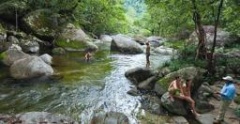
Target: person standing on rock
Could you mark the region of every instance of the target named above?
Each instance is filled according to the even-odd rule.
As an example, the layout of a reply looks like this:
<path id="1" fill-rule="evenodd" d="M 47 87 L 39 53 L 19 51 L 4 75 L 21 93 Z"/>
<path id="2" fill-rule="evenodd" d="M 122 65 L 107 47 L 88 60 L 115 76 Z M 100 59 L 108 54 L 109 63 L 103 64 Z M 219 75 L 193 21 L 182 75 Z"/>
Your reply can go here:
<path id="1" fill-rule="evenodd" d="M 148 40 L 146 44 L 147 45 L 146 48 L 146 67 L 149 68 L 150 66 L 150 58 L 149 60 L 150 54 L 150 44 Z"/>
<path id="2" fill-rule="evenodd" d="M 225 83 L 220 92 L 215 92 L 215 93 L 220 95 L 221 97 L 221 104 L 219 113 L 217 117 L 214 122 L 216 124 L 220 124 L 218 123 L 224 122 L 224 117 L 227 110 L 229 106 L 233 100 L 236 94 L 236 89 L 234 84 L 234 80 L 231 76 L 227 76 L 222 78 L 225 82 Z"/>

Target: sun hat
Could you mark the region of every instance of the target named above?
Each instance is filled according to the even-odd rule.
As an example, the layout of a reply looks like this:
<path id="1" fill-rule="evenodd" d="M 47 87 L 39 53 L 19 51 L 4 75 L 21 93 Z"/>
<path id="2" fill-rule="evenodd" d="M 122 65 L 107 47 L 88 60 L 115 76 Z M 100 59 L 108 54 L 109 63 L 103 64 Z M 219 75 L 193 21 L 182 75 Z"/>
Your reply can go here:
<path id="1" fill-rule="evenodd" d="M 230 81 L 234 81 L 234 80 L 231 76 L 227 76 L 222 78 L 224 80 Z"/>

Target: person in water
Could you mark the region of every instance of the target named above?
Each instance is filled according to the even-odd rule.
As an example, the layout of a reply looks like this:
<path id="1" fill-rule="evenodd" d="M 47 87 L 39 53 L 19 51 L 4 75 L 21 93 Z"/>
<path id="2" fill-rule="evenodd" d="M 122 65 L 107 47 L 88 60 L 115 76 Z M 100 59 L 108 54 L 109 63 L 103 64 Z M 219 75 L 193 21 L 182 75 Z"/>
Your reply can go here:
<path id="1" fill-rule="evenodd" d="M 190 103 L 192 113 L 196 116 L 194 117 L 196 117 L 200 115 L 196 112 L 195 107 L 195 102 L 191 97 L 191 93 L 190 89 L 192 80 L 188 79 L 187 78 L 186 82 L 182 81 L 181 77 L 177 76 L 176 76 L 174 81 L 171 82 L 169 86 L 168 90 L 170 97 L 170 98 L 173 102 L 175 97 L 176 98 L 180 99 L 185 100 Z"/>
<path id="2" fill-rule="evenodd" d="M 146 50 L 146 67 L 149 68 L 150 66 L 150 58 L 149 60 L 150 54 L 150 44 L 148 40 L 146 44 L 147 45 Z"/>
<path id="3" fill-rule="evenodd" d="M 90 62 L 90 60 L 92 56 L 91 52 L 89 50 L 85 55 L 85 60 L 86 62 Z"/>

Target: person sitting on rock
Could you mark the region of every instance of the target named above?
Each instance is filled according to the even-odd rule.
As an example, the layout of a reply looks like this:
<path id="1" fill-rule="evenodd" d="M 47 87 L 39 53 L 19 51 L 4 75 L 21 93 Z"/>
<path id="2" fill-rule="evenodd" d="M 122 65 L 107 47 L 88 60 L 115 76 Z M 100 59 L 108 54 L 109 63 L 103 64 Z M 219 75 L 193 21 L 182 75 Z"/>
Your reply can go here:
<path id="1" fill-rule="evenodd" d="M 191 94 L 191 88 L 192 80 L 191 79 L 187 79 L 185 80 L 187 81 L 182 83 L 182 88 L 183 94 L 185 98 L 184 99 L 191 103 L 192 111 L 191 109 L 192 113 L 196 116 L 198 116 L 200 115 L 196 112 L 195 107 L 195 101 L 192 99 Z"/>
<path id="2" fill-rule="evenodd" d="M 168 91 L 170 95 L 170 98 L 173 102 L 175 97 L 176 98 L 184 100 L 190 103 L 192 113 L 196 116 L 195 117 L 199 116 L 200 115 L 196 112 L 195 107 L 195 101 L 191 98 L 190 91 L 190 85 L 188 84 L 191 84 L 191 80 L 187 80 L 186 82 L 183 82 L 181 78 L 178 76 L 174 78 L 176 79 L 175 80 L 171 82 L 169 86 Z"/>
<path id="3" fill-rule="evenodd" d="M 168 90 L 170 97 L 171 101 L 175 101 L 174 100 L 173 96 L 179 96 L 181 91 L 180 92 L 181 87 L 180 89 L 181 85 L 180 86 L 181 82 L 181 78 L 178 76 L 176 76 L 174 81 L 171 82 L 168 88 Z"/>

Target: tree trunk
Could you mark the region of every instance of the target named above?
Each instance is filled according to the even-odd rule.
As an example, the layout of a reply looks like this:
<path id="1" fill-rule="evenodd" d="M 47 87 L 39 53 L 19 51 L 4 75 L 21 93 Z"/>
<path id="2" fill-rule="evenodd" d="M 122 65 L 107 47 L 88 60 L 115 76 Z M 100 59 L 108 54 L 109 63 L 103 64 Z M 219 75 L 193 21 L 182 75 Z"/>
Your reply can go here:
<path id="1" fill-rule="evenodd" d="M 193 5 L 193 20 L 195 24 L 195 28 L 198 39 L 199 40 L 198 45 L 196 51 L 196 53 L 195 60 L 200 58 L 202 59 L 206 59 L 206 55 L 207 51 L 205 46 L 206 36 L 205 32 L 201 23 L 201 17 L 197 9 L 197 7 L 195 1 L 196 0 L 191 0 Z"/>
<path id="2" fill-rule="evenodd" d="M 217 18 L 215 20 L 214 35 L 213 43 L 210 55 L 209 54 L 208 65 L 208 70 L 209 74 L 214 75 L 215 71 L 214 57 L 214 53 L 216 44 L 217 31 L 218 23 L 219 25 L 219 20 L 221 12 L 222 7 L 223 5 L 223 1 L 225 0 L 221 0 L 218 8 L 217 14 Z"/>
<path id="3" fill-rule="evenodd" d="M 17 32 L 18 28 L 18 14 L 16 6 L 15 8 L 15 29 Z"/>

